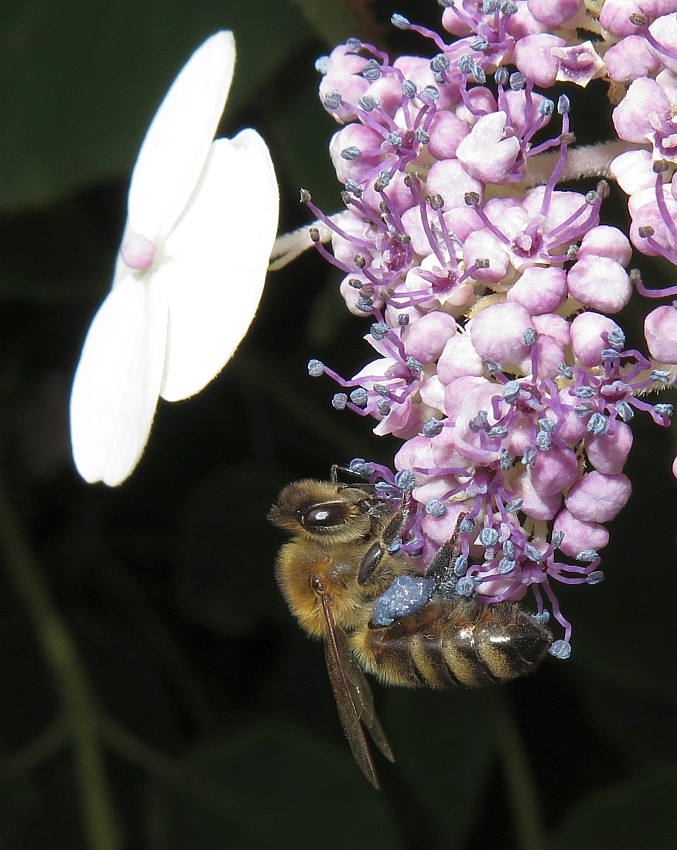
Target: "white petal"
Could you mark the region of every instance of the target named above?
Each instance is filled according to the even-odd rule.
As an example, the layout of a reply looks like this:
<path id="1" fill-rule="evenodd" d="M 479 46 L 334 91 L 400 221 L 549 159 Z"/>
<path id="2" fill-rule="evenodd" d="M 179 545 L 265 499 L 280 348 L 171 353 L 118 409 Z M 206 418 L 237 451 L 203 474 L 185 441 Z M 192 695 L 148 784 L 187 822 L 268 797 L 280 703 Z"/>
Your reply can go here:
<path id="1" fill-rule="evenodd" d="M 82 477 L 90 483 L 101 481 L 111 486 L 118 485 L 129 476 L 140 458 L 147 441 L 157 403 L 165 358 L 167 323 L 167 310 L 165 296 L 146 276 L 140 281 L 130 274 L 118 281 L 99 309 L 87 334 L 75 376 L 70 401 L 71 440 L 75 464 Z"/>
<path id="2" fill-rule="evenodd" d="M 159 108 L 144 139 L 131 179 L 128 203 L 129 227 L 152 241 L 161 241 L 179 217 L 196 186 L 225 105 L 233 74 L 235 59 L 235 43 L 231 31 L 221 31 L 212 36 L 195 51 L 175 80 Z"/>
<path id="3" fill-rule="evenodd" d="M 163 284 L 168 285 L 169 323 L 166 369 L 160 395 L 170 401 L 185 398 L 199 391 L 223 368 L 244 336 L 256 312 L 265 281 L 267 265 L 277 229 L 279 199 L 276 178 L 266 144 L 254 130 L 244 130 L 232 140 L 220 139 L 213 144 L 203 178 L 183 217 L 165 243 L 166 265 L 162 270 Z"/>

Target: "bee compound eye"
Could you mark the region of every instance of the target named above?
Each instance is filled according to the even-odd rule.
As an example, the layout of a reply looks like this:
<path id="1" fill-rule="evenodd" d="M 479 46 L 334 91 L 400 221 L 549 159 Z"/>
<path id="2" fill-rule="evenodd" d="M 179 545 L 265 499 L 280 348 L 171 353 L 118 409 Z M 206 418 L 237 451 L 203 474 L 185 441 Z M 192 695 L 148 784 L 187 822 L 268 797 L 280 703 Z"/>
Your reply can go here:
<path id="1" fill-rule="evenodd" d="M 328 502 L 324 503 L 316 504 L 304 511 L 301 518 L 304 526 L 310 529 L 318 529 L 331 527 L 340 525 L 346 522 L 347 513 L 345 504 Z"/>

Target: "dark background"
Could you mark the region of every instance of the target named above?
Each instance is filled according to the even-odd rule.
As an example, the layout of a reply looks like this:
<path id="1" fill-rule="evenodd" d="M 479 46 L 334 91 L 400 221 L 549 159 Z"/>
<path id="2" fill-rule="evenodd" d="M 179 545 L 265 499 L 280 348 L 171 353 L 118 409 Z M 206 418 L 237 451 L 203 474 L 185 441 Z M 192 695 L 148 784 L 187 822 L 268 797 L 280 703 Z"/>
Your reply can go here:
<path id="1" fill-rule="evenodd" d="M 574 653 L 566 663 L 548 659 L 539 674 L 514 686 L 476 692 L 419 692 L 375 687 L 380 716 L 399 759 L 394 766 L 378 760 L 383 790 L 375 793 L 353 763 L 338 724 L 320 647 L 304 638 L 278 594 L 271 568 L 281 537 L 264 518 L 281 485 L 300 477 L 326 477 L 331 464 L 359 456 L 389 463 L 397 443 L 373 436 L 370 422 L 331 409 L 332 382 L 308 378 L 305 363 L 316 356 L 348 376 L 368 361 L 371 349 L 360 339 L 368 325 L 345 311 L 333 269 L 311 252 L 269 279 L 258 317 L 235 359 L 199 396 L 186 402 L 160 405 L 148 448 L 136 472 L 120 489 L 88 485 L 78 478 L 70 458 L 66 418 L 70 382 L 89 321 L 107 291 L 124 216 L 127 182 L 142 136 L 165 90 L 191 51 L 216 28 L 233 28 L 240 58 L 222 130 L 226 136 L 251 123 L 267 139 L 276 165 L 282 198 L 280 233 L 309 222 L 297 199 L 302 185 L 328 213 L 339 209 L 339 191 L 325 147 L 336 126 L 319 105 L 314 59 L 351 34 L 389 48 L 432 55 L 431 43 L 388 26 L 392 10 L 434 26 L 440 10 L 436 3 L 237 2 L 37 0 L 0 13 L 0 499 L 0 847 L 15 850 L 74 848 L 149 850 L 244 848 L 410 848 L 658 850 L 675 846 L 677 777 L 674 482 L 669 473 L 674 437 L 638 416 L 628 473 L 634 482 L 633 499 L 614 524 L 603 564 L 608 580 L 600 586 L 557 590 L 563 609 L 574 625 Z M 603 83 L 572 89 L 572 128 L 582 143 L 609 138 L 612 132 Z M 639 345 L 646 303 L 639 299 L 621 318 L 632 342 Z M 669 281 L 669 271 L 637 258 L 649 287 Z M 604 221 L 624 222 L 623 201 L 613 190 Z"/>

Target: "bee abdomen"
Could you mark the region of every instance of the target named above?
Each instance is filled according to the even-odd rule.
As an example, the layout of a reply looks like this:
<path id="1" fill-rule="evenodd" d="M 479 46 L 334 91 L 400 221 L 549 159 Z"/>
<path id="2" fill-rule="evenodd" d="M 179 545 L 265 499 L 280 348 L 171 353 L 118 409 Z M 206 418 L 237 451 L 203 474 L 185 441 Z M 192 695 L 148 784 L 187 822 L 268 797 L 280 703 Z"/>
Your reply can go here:
<path id="1" fill-rule="evenodd" d="M 478 686 L 492 682 L 505 682 L 527 674 L 538 666 L 552 641 L 549 631 L 513 603 L 486 606 L 471 600 L 432 601 L 413 615 L 398 620 L 388 627 L 367 629 L 352 635 L 352 648 L 360 664 L 369 672 L 386 683 L 413 687 L 422 686 L 441 688 L 456 684 Z"/>

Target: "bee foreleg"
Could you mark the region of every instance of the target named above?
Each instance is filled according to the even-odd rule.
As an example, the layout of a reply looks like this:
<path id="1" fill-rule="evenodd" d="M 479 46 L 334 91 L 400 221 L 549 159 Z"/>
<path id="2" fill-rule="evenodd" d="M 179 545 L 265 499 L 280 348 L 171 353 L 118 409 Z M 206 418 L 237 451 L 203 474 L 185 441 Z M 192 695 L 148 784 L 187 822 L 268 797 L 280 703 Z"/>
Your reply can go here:
<path id="1" fill-rule="evenodd" d="M 366 490 L 373 491 L 374 485 L 369 483 L 364 474 L 348 466 L 337 464 L 333 464 L 330 473 L 330 483 L 342 487 L 355 487 Z M 353 483 L 347 484 L 339 480 L 339 476 L 343 476 Z"/>
<path id="2" fill-rule="evenodd" d="M 427 566 L 424 574 L 426 578 L 433 578 L 438 586 L 448 580 L 453 574 L 454 564 L 458 556 L 459 551 L 454 541 L 446 541 L 437 551 Z"/>
<path id="3" fill-rule="evenodd" d="M 382 560 L 384 555 L 388 553 L 389 547 L 399 539 L 409 516 L 409 509 L 403 504 L 391 518 L 385 527 L 379 539 L 368 549 L 363 558 L 358 573 L 357 580 L 358 584 L 363 585 L 369 583 Z"/>
<path id="4" fill-rule="evenodd" d="M 458 538 L 460 531 L 460 526 L 465 513 L 458 518 L 454 532 L 451 538 L 440 547 L 428 564 L 424 573 L 425 577 L 434 579 L 438 593 L 445 596 L 447 590 L 452 590 L 455 585 L 456 579 L 454 572 L 455 563 L 460 553 L 460 549 L 458 545 Z"/>

